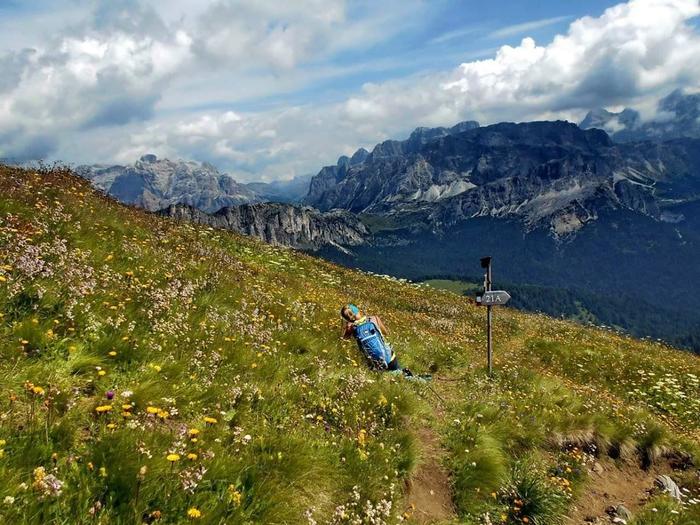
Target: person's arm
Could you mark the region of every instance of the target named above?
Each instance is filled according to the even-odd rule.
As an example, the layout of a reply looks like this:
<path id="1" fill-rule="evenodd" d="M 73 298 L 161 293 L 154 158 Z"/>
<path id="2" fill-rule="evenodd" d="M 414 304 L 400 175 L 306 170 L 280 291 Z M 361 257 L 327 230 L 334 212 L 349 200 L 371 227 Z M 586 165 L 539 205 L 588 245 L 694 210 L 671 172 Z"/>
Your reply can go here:
<path id="1" fill-rule="evenodd" d="M 346 339 L 351 337 L 352 333 L 352 325 L 346 321 L 342 321 L 342 325 L 341 338 Z"/>
<path id="2" fill-rule="evenodd" d="M 380 330 L 382 334 L 383 335 L 388 335 L 388 331 L 382 321 L 378 316 L 374 316 L 374 321 Z"/>

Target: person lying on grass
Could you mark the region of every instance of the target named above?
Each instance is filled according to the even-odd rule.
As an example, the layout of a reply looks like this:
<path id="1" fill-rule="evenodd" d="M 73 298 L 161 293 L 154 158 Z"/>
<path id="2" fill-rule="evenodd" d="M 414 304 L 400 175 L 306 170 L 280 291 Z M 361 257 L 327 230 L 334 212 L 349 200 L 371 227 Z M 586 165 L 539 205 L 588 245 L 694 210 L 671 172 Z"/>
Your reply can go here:
<path id="1" fill-rule="evenodd" d="M 401 367 L 395 354 L 391 347 L 383 337 L 388 331 L 379 316 L 366 316 L 355 304 L 347 304 L 342 307 L 340 313 L 343 320 L 342 333 L 342 338 L 347 339 L 354 336 L 357 341 L 359 349 L 365 357 L 370 367 L 375 370 L 394 371 L 402 372 L 405 376 L 409 377 L 413 375 L 410 370 Z"/>

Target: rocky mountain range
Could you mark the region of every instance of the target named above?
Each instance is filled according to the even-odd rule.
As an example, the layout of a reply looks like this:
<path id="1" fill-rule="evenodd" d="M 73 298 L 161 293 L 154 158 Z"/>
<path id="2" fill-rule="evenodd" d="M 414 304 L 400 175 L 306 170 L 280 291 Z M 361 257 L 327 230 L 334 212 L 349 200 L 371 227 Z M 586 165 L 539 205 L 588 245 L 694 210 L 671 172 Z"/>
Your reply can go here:
<path id="1" fill-rule="evenodd" d="M 309 191 L 304 202 L 322 210 L 341 208 L 356 212 L 371 211 L 387 211 L 399 201 L 432 201 L 464 191 L 465 187 L 461 182 L 458 174 L 445 171 L 434 178 L 427 170 L 419 151 L 435 140 L 470 130 L 479 128 L 479 123 L 470 120 L 449 128 L 416 128 L 405 141 L 389 140 L 376 145 L 371 154 L 361 147 L 351 158 L 341 156 L 336 165 L 324 167 L 310 182 Z"/>
<path id="2" fill-rule="evenodd" d="M 143 156 L 131 166 L 111 165 L 78 166 L 75 172 L 91 181 L 94 186 L 122 202 L 140 207 L 154 212 L 174 204 L 186 204 L 211 213 L 221 208 L 258 200 L 255 193 L 229 176 L 221 173 L 212 164 L 187 161 L 174 161 L 166 159 L 158 159 L 153 153 Z"/>
<path id="3" fill-rule="evenodd" d="M 572 123 L 556 122 L 503 123 L 482 127 L 469 123 L 433 134 L 417 129 L 406 142 L 381 143 L 369 154 L 361 150 L 348 161 L 322 169 L 312 181 L 305 202 L 322 210 L 341 209 L 357 213 L 396 217 L 411 216 L 418 227 L 426 225 L 436 232 L 443 232 L 459 222 L 478 217 L 513 218 L 521 221 L 527 231 L 544 225 L 556 238 L 570 235 L 597 217 L 601 209 L 627 209 L 665 222 L 683 220 L 673 209 L 679 202 L 700 197 L 700 180 L 695 175 L 700 169 L 700 139 L 683 139 L 655 145 L 615 144 L 604 131 L 597 129 L 584 130 Z M 430 140 L 416 141 L 415 135 L 431 135 Z"/>
<path id="4" fill-rule="evenodd" d="M 323 246 L 331 246 L 347 254 L 347 247 L 359 245 L 367 241 L 370 232 L 353 214 L 339 210 L 323 213 L 312 208 L 279 203 L 255 203 L 222 208 L 214 213 L 207 213 L 188 205 L 178 204 L 159 211 L 159 214 L 186 221 L 234 231 L 243 234 L 255 237 L 274 245 L 279 245 L 311 250 L 316 250 Z"/>
<path id="5" fill-rule="evenodd" d="M 656 114 L 653 118 L 647 121 L 643 121 L 639 112 L 635 109 L 627 108 L 619 112 L 613 112 L 600 108 L 590 111 L 579 125 L 584 129 L 598 128 L 607 131 L 615 142 L 647 141 L 661 141 L 686 137 L 700 138 L 700 93 L 692 94 L 685 93 L 681 90 L 676 90 L 658 102 Z"/>

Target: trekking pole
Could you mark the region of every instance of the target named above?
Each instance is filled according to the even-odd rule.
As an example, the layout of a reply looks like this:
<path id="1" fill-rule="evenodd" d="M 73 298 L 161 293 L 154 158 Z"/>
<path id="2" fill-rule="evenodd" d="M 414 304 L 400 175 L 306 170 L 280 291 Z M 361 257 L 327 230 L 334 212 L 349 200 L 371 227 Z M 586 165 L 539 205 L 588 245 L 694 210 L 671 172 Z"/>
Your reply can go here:
<path id="1" fill-rule="evenodd" d="M 437 392 L 430 384 L 426 382 L 425 384 L 429 390 L 433 393 L 442 404 L 444 408 L 446 406 L 446 402 Z"/>

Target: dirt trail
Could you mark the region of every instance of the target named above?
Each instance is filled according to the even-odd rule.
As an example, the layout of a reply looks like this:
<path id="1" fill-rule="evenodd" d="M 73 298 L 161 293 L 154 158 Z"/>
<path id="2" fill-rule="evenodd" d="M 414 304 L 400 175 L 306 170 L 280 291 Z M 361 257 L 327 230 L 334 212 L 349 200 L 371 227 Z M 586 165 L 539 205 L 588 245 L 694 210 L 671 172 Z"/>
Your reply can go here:
<path id="1" fill-rule="evenodd" d="M 610 461 L 600 462 L 598 471 L 594 470 L 590 471 L 590 478 L 581 496 L 572 506 L 569 516 L 565 520 L 565 525 L 590 525 L 596 523 L 611 523 L 605 511 L 608 507 L 622 504 L 634 514 L 645 502 L 649 495 L 647 491 L 653 487 L 656 476 L 660 474 L 668 474 L 671 469 L 665 465 L 653 467 L 646 471 L 633 464 L 618 466 Z"/>
<path id="2" fill-rule="evenodd" d="M 438 435 L 431 428 L 426 426 L 417 431 L 417 436 L 421 448 L 418 466 L 408 485 L 406 498 L 407 506 L 406 512 L 409 517 L 409 523 L 424 524 L 436 524 L 453 519 L 455 515 L 452 500 L 449 474 L 442 464 L 444 452 L 440 445 Z"/>

